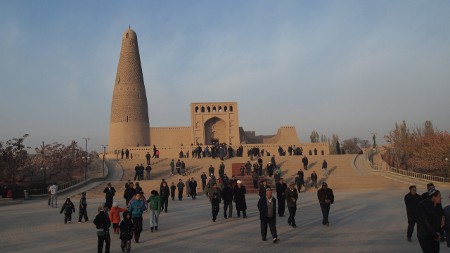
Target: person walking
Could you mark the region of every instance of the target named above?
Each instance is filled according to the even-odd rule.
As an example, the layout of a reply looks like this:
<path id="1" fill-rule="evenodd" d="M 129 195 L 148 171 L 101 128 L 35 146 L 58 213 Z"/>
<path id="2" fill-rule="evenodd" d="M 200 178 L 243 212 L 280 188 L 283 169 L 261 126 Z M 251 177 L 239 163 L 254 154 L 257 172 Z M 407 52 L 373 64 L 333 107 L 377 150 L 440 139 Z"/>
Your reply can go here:
<path id="1" fill-rule="evenodd" d="M 335 203 L 334 202 L 334 195 L 332 189 L 328 188 L 327 182 L 323 182 L 322 184 L 322 188 L 318 190 L 317 194 L 321 209 L 323 217 L 323 219 L 322 224 L 328 226 L 329 226 L 329 220 L 328 218 L 331 204 Z"/>
<path id="2" fill-rule="evenodd" d="M 218 189 L 217 183 L 213 183 L 212 187 L 210 190 L 209 194 L 208 194 L 212 209 L 212 221 L 215 222 L 220 209 L 221 196 L 221 192 L 220 189 Z"/>
<path id="3" fill-rule="evenodd" d="M 305 171 L 308 169 L 308 164 L 309 162 L 307 156 L 306 158 L 306 154 L 302 159 L 303 166 Z"/>
<path id="4" fill-rule="evenodd" d="M 440 249 L 440 231 L 443 224 L 443 212 L 442 208 L 441 201 L 442 200 L 440 191 L 436 190 L 435 188 L 431 188 L 428 192 L 428 197 L 420 202 L 419 202 L 417 210 L 417 235 L 421 248 L 424 253 L 439 253 Z"/>
<path id="5" fill-rule="evenodd" d="M 110 238 L 109 229 L 111 225 L 111 223 L 105 210 L 107 208 L 106 205 L 102 204 L 98 207 L 98 213 L 95 217 L 94 221 L 93 222 L 96 227 L 97 231 L 98 243 L 98 253 L 102 253 L 103 249 L 103 244 L 105 244 L 105 253 L 109 253 L 110 251 L 110 242 L 111 242 Z"/>
<path id="6" fill-rule="evenodd" d="M 51 207 L 53 208 L 57 208 L 57 197 L 58 185 L 57 187 L 56 183 L 54 183 L 49 187 L 49 191 L 51 196 Z"/>
<path id="7" fill-rule="evenodd" d="M 172 177 L 174 175 L 174 171 L 175 165 L 174 159 L 172 159 L 170 163 L 171 175 Z"/>
<path id="8" fill-rule="evenodd" d="M 172 182 L 171 185 L 170 189 L 171 193 L 170 194 L 173 201 L 175 197 L 175 192 L 177 188 L 178 187 L 176 187 L 174 182 Z"/>
<path id="9" fill-rule="evenodd" d="M 205 172 L 202 172 L 201 178 L 202 184 L 202 191 L 206 190 L 205 189 L 207 178 L 207 174 L 206 176 Z"/>
<path id="10" fill-rule="evenodd" d="M 416 216 L 417 209 L 418 207 L 418 203 L 422 200 L 421 196 L 417 194 L 417 189 L 415 185 L 411 185 L 409 188 L 409 193 L 404 196 L 404 200 L 406 207 L 407 217 L 408 221 L 407 236 L 407 240 L 411 242 L 412 235 L 414 230 L 414 227 L 417 221 Z"/>
<path id="11" fill-rule="evenodd" d="M 139 243 L 140 235 L 143 227 L 142 223 L 143 217 L 142 218 L 143 213 L 147 208 L 145 202 L 146 201 L 141 198 L 141 193 L 140 195 L 139 193 L 135 195 L 135 197 L 134 201 L 131 201 L 128 210 L 131 213 L 132 219 L 134 226 L 134 238 L 136 243 Z"/>
<path id="12" fill-rule="evenodd" d="M 285 196 L 289 213 L 288 224 L 295 228 L 296 226 L 295 218 L 297 206 L 298 193 L 294 182 L 290 182 L 289 186 L 286 190 L 285 192 Z"/>
<path id="13" fill-rule="evenodd" d="M 133 237 L 133 224 L 131 218 L 131 214 L 127 211 L 123 213 L 123 219 L 120 223 L 120 235 L 119 237 L 121 241 L 121 246 L 122 252 L 126 252 L 129 253 L 131 249 L 131 241 Z"/>
<path id="14" fill-rule="evenodd" d="M 254 170 L 252 174 L 253 186 L 256 190 L 258 187 L 258 183 L 259 175 L 258 170 Z"/>
<path id="15" fill-rule="evenodd" d="M 149 198 L 147 201 L 149 207 L 150 213 L 150 229 L 152 233 L 154 229 L 156 232 L 158 229 L 158 224 L 159 216 L 161 209 L 161 198 L 156 190 L 152 190 Z"/>
<path id="16" fill-rule="evenodd" d="M 162 184 L 161 188 L 160 186 L 161 204 L 161 211 L 165 210 L 164 211 L 166 214 L 167 212 L 168 205 L 168 201 L 170 194 L 170 190 L 167 184 L 168 183 L 164 181 Z"/>
<path id="17" fill-rule="evenodd" d="M 72 217 L 72 213 L 75 212 L 75 207 L 73 203 L 71 202 L 70 198 L 67 198 L 60 211 L 60 213 L 63 213 L 63 211 L 65 216 L 64 219 L 64 224 L 71 223 Z"/>
<path id="18" fill-rule="evenodd" d="M 195 200 L 197 195 L 197 181 L 192 177 L 190 181 L 189 182 L 189 186 L 190 190 L 191 198 Z"/>
<path id="19" fill-rule="evenodd" d="M 312 182 L 311 187 L 315 186 L 313 187 L 318 188 L 317 182 L 318 178 L 318 177 L 315 171 L 313 171 L 310 177 Z"/>
<path id="20" fill-rule="evenodd" d="M 121 211 L 122 213 L 126 211 L 127 211 L 127 209 L 119 207 L 117 202 L 114 202 L 112 207 L 109 213 L 109 219 L 113 226 L 114 233 L 118 234 L 119 233 L 120 215 Z"/>
<path id="21" fill-rule="evenodd" d="M 114 187 L 111 186 L 111 183 L 108 183 L 106 188 L 104 190 L 106 202 L 105 205 L 109 208 L 107 209 L 111 209 L 113 201 L 113 197 L 114 197 L 116 191 Z"/>
<path id="22" fill-rule="evenodd" d="M 327 166 L 328 168 L 327 162 L 325 159 L 322 164 L 323 176 L 324 177 L 326 177 L 328 173 L 327 172 Z"/>
<path id="23" fill-rule="evenodd" d="M 147 165 L 145 169 L 146 173 L 146 180 L 150 180 L 150 173 L 152 169 L 150 165 Z"/>
<path id="24" fill-rule="evenodd" d="M 281 217 L 283 217 L 285 212 L 285 204 L 286 200 L 285 196 L 285 192 L 287 188 L 286 182 L 285 184 L 283 178 L 280 178 L 278 183 L 276 185 L 276 191 L 278 203 L 278 215 Z"/>
<path id="25" fill-rule="evenodd" d="M 245 196 L 246 192 L 246 190 L 245 186 L 242 185 L 242 181 L 241 180 L 237 180 L 237 183 L 235 187 L 233 192 L 234 196 L 233 196 L 236 207 L 237 215 L 237 217 L 241 217 L 240 216 L 241 211 L 243 214 L 243 218 L 247 218 L 246 210 L 247 208 Z"/>
<path id="26" fill-rule="evenodd" d="M 78 222 L 81 223 L 82 221 L 83 216 L 84 218 L 84 222 L 88 222 L 89 221 L 87 213 L 87 207 L 86 192 L 82 192 L 82 197 L 80 198 L 79 205 L 79 217 Z"/>
<path id="27" fill-rule="evenodd" d="M 263 179 L 261 182 L 259 189 L 259 195 L 261 199 L 263 197 L 266 196 L 266 189 L 268 188 L 266 179 Z"/>
<path id="28" fill-rule="evenodd" d="M 232 205 L 233 199 L 233 191 L 230 187 L 228 183 L 224 183 L 224 186 L 221 193 L 221 196 L 224 201 L 224 217 L 226 220 L 229 216 L 230 218 L 232 217 L 233 203 Z M 228 210 L 228 217 L 227 214 L 227 208 Z"/>
<path id="29" fill-rule="evenodd" d="M 265 196 L 260 198 L 257 205 L 260 215 L 261 236 L 263 241 L 266 241 L 267 231 L 267 226 L 269 226 L 273 239 L 273 244 L 279 241 L 277 234 L 276 227 L 276 199 L 272 196 L 272 192 L 271 188 L 267 188 Z"/>
<path id="30" fill-rule="evenodd" d="M 185 185 L 182 181 L 182 179 L 179 179 L 179 181 L 177 185 L 178 191 L 178 200 L 181 201 L 183 197 L 183 190 L 185 186 Z"/>
<path id="31" fill-rule="evenodd" d="M 145 156 L 146 157 L 147 165 L 150 165 L 150 160 L 151 156 L 148 151 Z"/>
<path id="32" fill-rule="evenodd" d="M 298 191 L 299 194 L 301 191 L 302 186 L 304 186 L 304 173 L 302 169 L 300 169 L 297 173 L 297 177 L 295 179 Z"/>

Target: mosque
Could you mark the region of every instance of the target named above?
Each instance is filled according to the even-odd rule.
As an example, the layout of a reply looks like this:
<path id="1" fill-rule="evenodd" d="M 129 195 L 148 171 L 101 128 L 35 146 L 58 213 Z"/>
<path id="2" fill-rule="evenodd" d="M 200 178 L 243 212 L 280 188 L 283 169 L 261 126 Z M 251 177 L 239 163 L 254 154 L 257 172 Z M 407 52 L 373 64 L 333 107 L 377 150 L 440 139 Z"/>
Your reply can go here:
<path id="1" fill-rule="evenodd" d="M 160 151 L 162 157 L 176 157 L 181 150 L 185 152 L 199 145 L 211 145 L 215 143 L 225 143 L 235 149 L 241 145 L 245 148 L 257 147 L 267 150 L 274 154 L 281 145 L 286 151 L 288 146 L 300 147 L 306 152 L 310 153 L 314 150 L 319 154 L 329 154 L 329 143 L 300 143 L 296 130 L 294 126 L 281 126 L 275 135 L 264 136 L 256 135 L 254 131 L 245 131 L 239 124 L 237 102 L 195 102 L 190 104 L 191 121 L 190 126 L 170 127 L 151 127 L 148 112 L 148 105 L 140 58 L 137 36 L 135 31 L 129 28 L 123 34 L 119 61 L 114 86 L 111 109 L 109 140 L 109 153 L 116 153 L 123 149 L 129 149 L 137 158 L 151 151 L 154 144 Z"/>

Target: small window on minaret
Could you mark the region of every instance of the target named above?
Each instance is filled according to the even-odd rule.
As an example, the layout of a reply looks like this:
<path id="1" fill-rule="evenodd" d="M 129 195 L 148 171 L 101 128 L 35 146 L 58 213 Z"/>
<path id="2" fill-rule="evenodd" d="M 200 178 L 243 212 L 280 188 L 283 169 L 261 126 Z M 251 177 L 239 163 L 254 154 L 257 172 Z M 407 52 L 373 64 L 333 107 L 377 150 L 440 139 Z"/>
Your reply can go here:
<path id="1" fill-rule="evenodd" d="M 231 113 L 233 110 L 233 106 L 229 106 L 231 107 L 229 108 Z"/>
<path id="2" fill-rule="evenodd" d="M 126 33 L 126 38 L 128 38 L 128 33 Z"/>
<path id="3" fill-rule="evenodd" d="M 126 118 L 126 122 L 128 122 L 128 115 Z"/>

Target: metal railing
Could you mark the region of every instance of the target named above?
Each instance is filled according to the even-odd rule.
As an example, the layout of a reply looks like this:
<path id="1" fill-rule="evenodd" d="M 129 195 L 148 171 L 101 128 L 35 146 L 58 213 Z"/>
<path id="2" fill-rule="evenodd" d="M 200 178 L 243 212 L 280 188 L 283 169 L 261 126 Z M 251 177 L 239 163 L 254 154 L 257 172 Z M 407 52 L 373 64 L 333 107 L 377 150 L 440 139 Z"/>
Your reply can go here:
<path id="1" fill-rule="evenodd" d="M 73 186 L 84 181 L 83 179 L 77 179 L 58 185 L 58 191 L 61 191 L 68 188 Z M 45 187 L 45 189 L 40 188 L 42 189 L 30 189 L 29 192 L 30 195 L 40 195 L 47 194 L 48 192 L 48 191 Z"/>
<path id="2" fill-rule="evenodd" d="M 381 171 L 409 177 L 428 181 L 433 182 L 449 183 L 450 179 L 445 177 L 437 176 L 411 171 L 400 169 L 393 167 L 389 166 L 386 162 L 382 161 L 381 160 L 381 164 L 377 164 L 375 161 L 375 163 L 368 158 L 371 156 L 366 155 L 366 160 L 373 170 Z"/>
<path id="3" fill-rule="evenodd" d="M 389 172 L 405 176 L 421 179 L 428 181 L 437 182 L 446 183 L 450 182 L 448 178 L 426 174 L 410 171 L 399 169 L 392 167 L 388 167 L 388 170 Z"/>

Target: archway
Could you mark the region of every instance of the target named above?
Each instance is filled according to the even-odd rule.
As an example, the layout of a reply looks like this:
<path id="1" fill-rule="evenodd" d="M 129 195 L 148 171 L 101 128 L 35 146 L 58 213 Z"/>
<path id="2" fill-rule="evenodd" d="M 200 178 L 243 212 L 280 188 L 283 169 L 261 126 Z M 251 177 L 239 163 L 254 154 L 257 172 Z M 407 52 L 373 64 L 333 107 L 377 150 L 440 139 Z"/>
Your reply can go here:
<path id="1" fill-rule="evenodd" d="M 227 144 L 226 137 L 226 125 L 225 121 L 217 117 L 213 117 L 205 122 L 205 144 L 207 145 L 211 145 L 215 143 L 219 143 L 226 142 Z"/>

